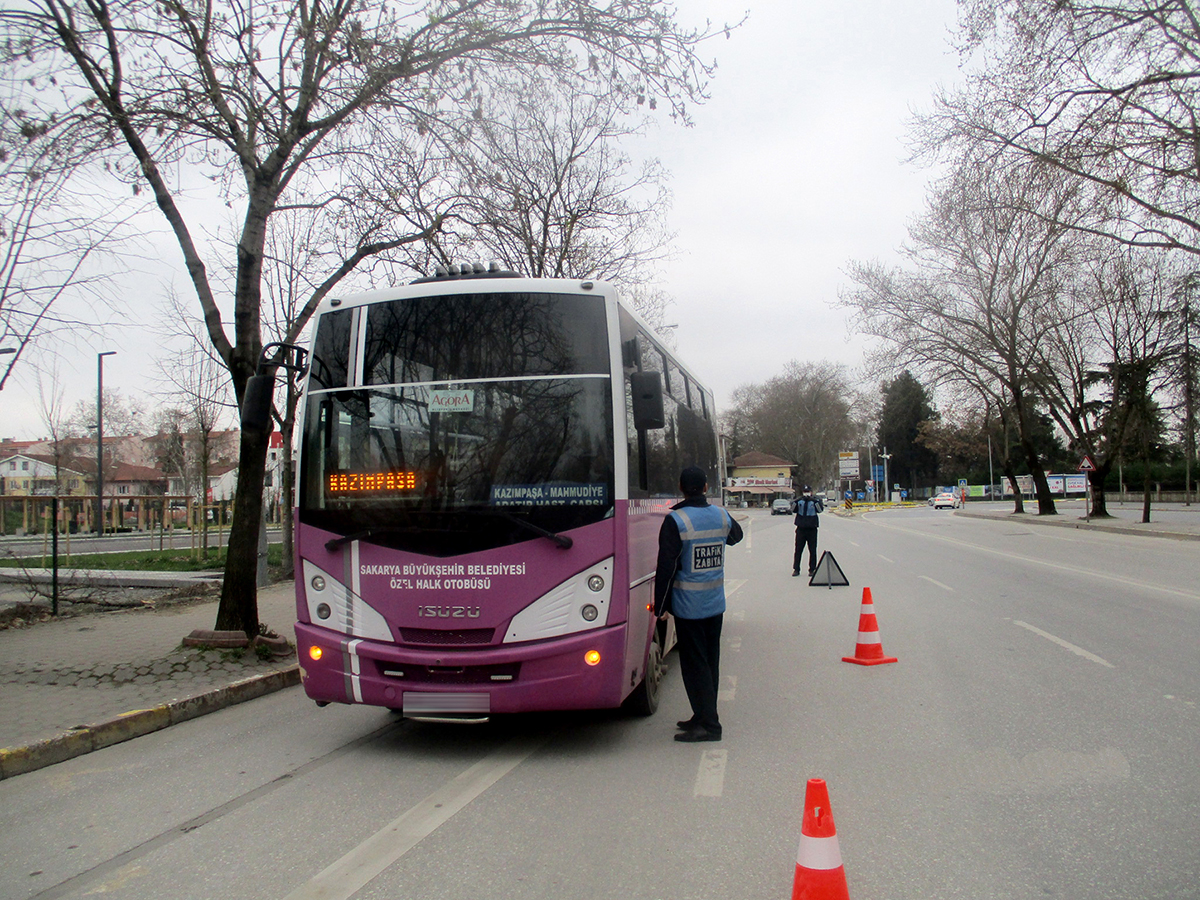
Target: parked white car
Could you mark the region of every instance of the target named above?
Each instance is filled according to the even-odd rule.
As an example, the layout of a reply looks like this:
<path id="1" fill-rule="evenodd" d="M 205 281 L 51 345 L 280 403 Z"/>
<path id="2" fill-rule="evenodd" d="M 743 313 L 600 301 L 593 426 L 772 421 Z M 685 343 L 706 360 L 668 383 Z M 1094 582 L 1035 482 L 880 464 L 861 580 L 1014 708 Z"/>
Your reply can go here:
<path id="1" fill-rule="evenodd" d="M 928 500 L 928 504 L 936 509 L 943 508 L 957 508 L 961 506 L 961 501 L 959 496 L 950 492 L 942 492 Z"/>

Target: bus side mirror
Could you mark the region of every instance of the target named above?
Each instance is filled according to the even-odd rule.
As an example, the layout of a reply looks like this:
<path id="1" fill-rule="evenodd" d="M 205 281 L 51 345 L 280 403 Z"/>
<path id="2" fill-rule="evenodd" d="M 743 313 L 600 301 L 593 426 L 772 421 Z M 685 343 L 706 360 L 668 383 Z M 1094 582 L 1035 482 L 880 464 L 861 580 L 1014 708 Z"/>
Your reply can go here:
<path id="1" fill-rule="evenodd" d="M 275 383 L 274 375 L 259 374 L 253 376 L 248 380 L 243 399 L 241 414 L 241 428 L 246 431 L 262 431 L 269 432 L 271 428 L 271 415 Z"/>
<path id="2" fill-rule="evenodd" d="M 639 371 L 631 373 L 630 379 L 634 424 L 637 430 L 659 429 L 665 427 L 666 423 L 664 410 L 662 377 L 658 371 Z"/>

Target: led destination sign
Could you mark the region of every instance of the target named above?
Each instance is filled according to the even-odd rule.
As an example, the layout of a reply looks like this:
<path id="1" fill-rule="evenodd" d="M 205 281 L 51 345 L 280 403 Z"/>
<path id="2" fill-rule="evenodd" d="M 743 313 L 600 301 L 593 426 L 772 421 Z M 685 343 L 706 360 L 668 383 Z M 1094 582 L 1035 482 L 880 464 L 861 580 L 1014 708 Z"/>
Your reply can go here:
<path id="1" fill-rule="evenodd" d="M 371 493 L 375 494 L 410 491 L 416 489 L 418 482 L 418 473 L 414 471 L 390 471 L 388 472 L 348 472 L 332 473 L 328 475 L 327 492 L 332 495 Z"/>

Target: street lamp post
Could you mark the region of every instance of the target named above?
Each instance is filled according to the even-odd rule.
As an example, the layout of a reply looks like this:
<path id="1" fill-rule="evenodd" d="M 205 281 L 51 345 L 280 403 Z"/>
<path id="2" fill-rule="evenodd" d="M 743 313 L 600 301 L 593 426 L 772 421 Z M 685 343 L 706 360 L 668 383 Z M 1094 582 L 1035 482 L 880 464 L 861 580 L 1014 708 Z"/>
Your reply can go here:
<path id="1" fill-rule="evenodd" d="M 891 492 L 888 474 L 888 462 L 892 456 L 887 451 L 886 444 L 881 455 L 884 466 L 884 495 L 887 502 L 891 502 L 890 494 Z"/>
<path id="2" fill-rule="evenodd" d="M 103 502 L 103 416 L 102 411 L 103 389 L 103 357 L 116 354 L 116 350 L 97 353 L 97 419 L 96 423 L 97 437 L 97 490 L 96 513 L 96 532 L 98 536 L 104 535 Z"/>

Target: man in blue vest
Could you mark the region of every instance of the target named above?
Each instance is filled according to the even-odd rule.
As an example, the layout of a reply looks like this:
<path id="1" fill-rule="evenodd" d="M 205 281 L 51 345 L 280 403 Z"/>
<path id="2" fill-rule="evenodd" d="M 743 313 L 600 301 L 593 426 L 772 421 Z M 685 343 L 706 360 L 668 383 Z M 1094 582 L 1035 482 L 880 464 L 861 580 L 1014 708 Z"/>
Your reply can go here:
<path id="1" fill-rule="evenodd" d="M 738 543 L 743 537 L 742 529 L 724 508 L 709 505 L 705 497 L 707 481 L 704 471 L 695 466 L 683 469 L 679 485 L 685 499 L 672 507 L 660 530 L 655 585 L 655 614 L 661 619 L 673 613 L 678 641 L 681 674 L 693 713 L 692 718 L 678 722 L 677 742 L 720 741 L 722 729 L 717 712 L 719 677 L 720 638 L 725 608 L 724 579 L 724 546 Z"/>
<path id="2" fill-rule="evenodd" d="M 808 547 L 808 572 L 810 579 L 815 573 L 817 562 L 817 542 L 819 523 L 819 515 L 824 509 L 822 499 L 814 496 L 811 488 L 806 484 L 796 502 L 796 515 L 795 519 L 796 533 L 792 576 L 799 576 L 803 553 L 806 546 Z"/>

